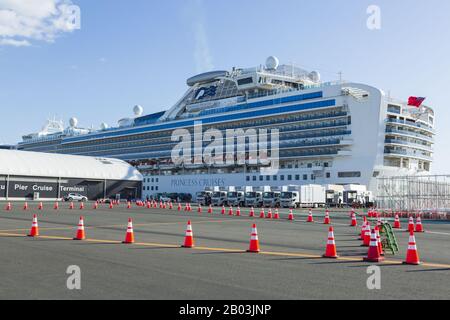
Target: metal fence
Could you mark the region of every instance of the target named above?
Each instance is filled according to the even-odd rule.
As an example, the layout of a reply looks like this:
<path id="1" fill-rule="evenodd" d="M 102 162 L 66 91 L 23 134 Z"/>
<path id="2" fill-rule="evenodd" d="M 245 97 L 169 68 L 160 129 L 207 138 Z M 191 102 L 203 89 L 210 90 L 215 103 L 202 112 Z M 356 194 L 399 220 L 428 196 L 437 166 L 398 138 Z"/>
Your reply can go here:
<path id="1" fill-rule="evenodd" d="M 450 175 L 435 175 L 431 176 L 405 176 L 382 178 L 377 178 L 377 207 L 383 210 L 389 210 L 413 212 L 423 211 L 446 212 L 450 212 Z"/>

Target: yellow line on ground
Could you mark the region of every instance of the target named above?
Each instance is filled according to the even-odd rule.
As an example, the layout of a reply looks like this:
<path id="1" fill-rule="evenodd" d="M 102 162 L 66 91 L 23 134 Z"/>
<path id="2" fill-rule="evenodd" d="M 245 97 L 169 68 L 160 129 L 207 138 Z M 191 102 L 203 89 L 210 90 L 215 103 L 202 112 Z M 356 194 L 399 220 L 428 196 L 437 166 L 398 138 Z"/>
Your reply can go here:
<path id="1" fill-rule="evenodd" d="M 321 255 L 310 254 L 298 252 L 283 252 L 261 251 L 259 255 L 279 256 L 294 257 L 298 257 L 316 259 L 322 258 Z M 241 249 L 221 248 L 199 246 L 192 248 L 193 250 L 227 252 L 245 253 L 247 252 Z M 144 242 L 135 242 L 134 246 L 145 246 L 167 248 L 180 248 L 180 245 Z M 92 239 L 86 239 L 85 242 L 98 243 L 121 244 L 123 241 L 114 240 Z M 420 265 L 424 267 L 439 268 L 450 268 L 450 264 L 441 264 L 425 262 Z M 344 261 L 363 262 L 362 257 L 338 257 L 335 261 Z M 57 236 L 39 236 L 35 238 L 61 240 L 71 240 L 73 238 Z M 7 237 L 27 237 L 27 234 L 4 233 L 0 233 L 0 236 Z M 402 265 L 402 261 L 398 260 L 385 260 L 378 264 L 387 264 Z"/>

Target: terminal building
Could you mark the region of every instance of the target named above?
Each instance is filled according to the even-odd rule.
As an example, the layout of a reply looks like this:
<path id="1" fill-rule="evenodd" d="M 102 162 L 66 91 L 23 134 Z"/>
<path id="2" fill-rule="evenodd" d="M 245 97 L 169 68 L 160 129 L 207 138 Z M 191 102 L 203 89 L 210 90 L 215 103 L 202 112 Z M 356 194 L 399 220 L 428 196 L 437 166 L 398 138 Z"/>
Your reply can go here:
<path id="1" fill-rule="evenodd" d="M 17 200 L 61 200 L 69 194 L 74 193 L 84 196 L 91 200 L 111 198 L 136 199 L 141 197 L 142 183 L 142 175 L 125 161 L 107 158 L 54 154 L 0 149 L 0 200 L 12 201 Z"/>

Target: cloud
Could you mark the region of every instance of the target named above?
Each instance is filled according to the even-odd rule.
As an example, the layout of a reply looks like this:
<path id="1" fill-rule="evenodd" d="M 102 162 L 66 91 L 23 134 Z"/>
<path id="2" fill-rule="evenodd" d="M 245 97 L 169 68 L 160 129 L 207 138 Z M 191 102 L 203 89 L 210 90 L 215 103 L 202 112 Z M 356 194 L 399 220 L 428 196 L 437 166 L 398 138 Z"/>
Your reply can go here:
<path id="1" fill-rule="evenodd" d="M 203 72 L 210 71 L 214 68 L 212 61 L 212 55 L 211 57 L 209 42 L 206 31 L 206 24 L 205 19 L 204 8 L 202 0 L 194 0 L 191 10 L 191 17 L 193 21 L 194 47 L 194 58 L 196 67 L 196 71 L 199 73 Z"/>
<path id="2" fill-rule="evenodd" d="M 72 0 L 0 0 L 0 45 L 21 46 L 27 46 L 31 45 L 31 41 L 40 41 L 53 42 L 57 36 L 63 33 L 72 31 L 79 28 L 79 8 L 73 5 Z"/>

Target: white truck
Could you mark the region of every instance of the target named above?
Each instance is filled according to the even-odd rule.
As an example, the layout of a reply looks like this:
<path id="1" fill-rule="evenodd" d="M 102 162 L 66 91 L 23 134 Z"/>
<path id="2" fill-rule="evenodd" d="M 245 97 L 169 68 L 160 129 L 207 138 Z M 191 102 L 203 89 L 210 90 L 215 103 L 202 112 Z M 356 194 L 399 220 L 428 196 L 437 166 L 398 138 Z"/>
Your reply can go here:
<path id="1" fill-rule="evenodd" d="M 357 185 L 352 184 L 348 185 L 344 186 L 343 200 L 345 205 L 353 207 L 369 207 L 373 205 L 374 201 L 372 192 L 367 190 L 367 187 L 363 185 Z"/>
<path id="2" fill-rule="evenodd" d="M 301 187 L 296 185 L 292 185 L 288 186 L 284 186 L 282 187 L 282 191 L 280 197 L 280 206 L 284 208 L 296 208 L 300 206 L 300 197 Z"/>
<path id="3" fill-rule="evenodd" d="M 326 192 L 326 205 L 329 207 L 338 207 L 342 206 L 343 202 L 344 185 L 337 185 L 327 184 L 326 186 L 325 184 Z"/>
<path id="4" fill-rule="evenodd" d="M 196 201 L 201 205 L 206 206 L 211 204 L 211 199 L 214 192 L 214 189 L 212 188 L 206 187 L 204 191 L 197 192 L 196 195 Z"/>
<path id="5" fill-rule="evenodd" d="M 230 190 L 227 194 L 227 204 L 233 206 L 244 206 L 245 202 L 245 193 L 244 189 L 240 188 L 236 188 L 235 190 Z"/>
<path id="6" fill-rule="evenodd" d="M 267 189 L 265 186 L 265 190 L 263 193 L 263 206 L 271 208 L 280 207 L 280 198 L 281 192 L 279 188 L 272 188 L 268 187 Z"/>
<path id="7" fill-rule="evenodd" d="M 310 184 L 308 185 L 302 185 L 300 192 L 300 206 L 309 208 L 314 207 L 322 207 L 326 205 L 326 191 L 325 187 L 321 185 Z"/>
<path id="8" fill-rule="evenodd" d="M 220 206 L 227 205 L 227 197 L 228 191 L 227 193 L 226 189 L 221 188 L 217 188 L 213 193 L 211 199 L 211 204 L 214 206 Z"/>
<path id="9" fill-rule="evenodd" d="M 263 205 L 263 190 L 258 188 L 254 189 L 252 188 L 254 187 L 246 187 L 245 198 L 245 206 L 248 207 L 262 207 Z"/>

